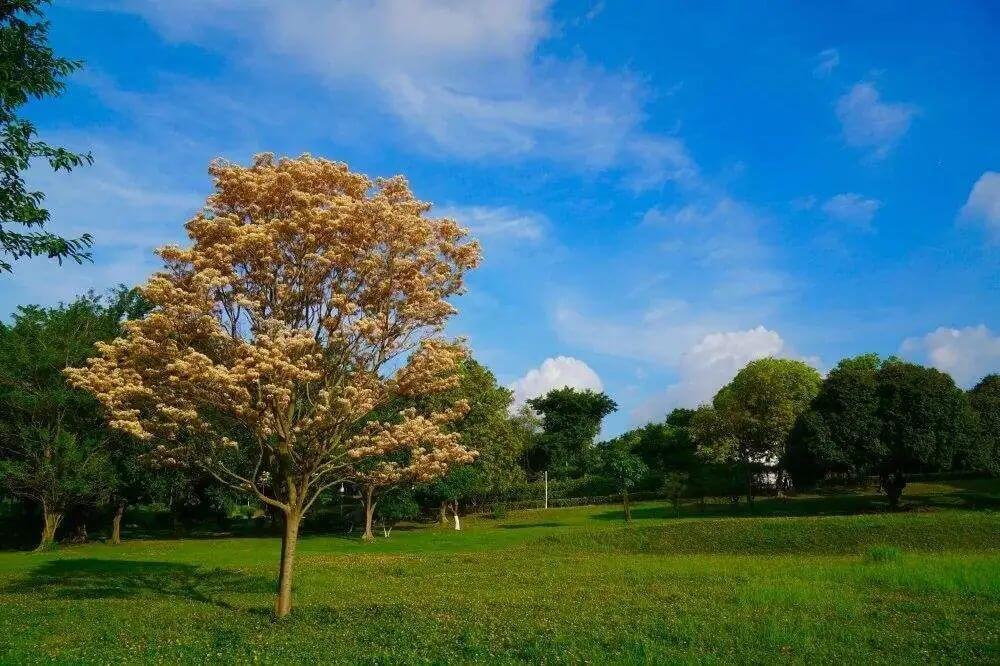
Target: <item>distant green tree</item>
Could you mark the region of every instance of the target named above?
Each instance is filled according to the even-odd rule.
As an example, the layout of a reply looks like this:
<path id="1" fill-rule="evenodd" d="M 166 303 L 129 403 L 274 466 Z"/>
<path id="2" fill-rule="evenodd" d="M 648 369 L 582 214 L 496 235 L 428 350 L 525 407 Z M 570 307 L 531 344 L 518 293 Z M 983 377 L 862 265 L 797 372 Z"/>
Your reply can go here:
<path id="1" fill-rule="evenodd" d="M 549 470 L 559 476 L 568 476 L 579 473 L 585 468 L 587 455 L 591 451 L 600 429 L 603 418 L 617 409 L 617 404 L 606 394 L 589 390 L 581 390 L 566 387 L 553 390 L 543 396 L 529 400 L 527 404 L 541 416 L 542 432 L 534 438 L 533 446 L 526 456 L 530 471 Z"/>
<path id="2" fill-rule="evenodd" d="M 684 472 L 669 472 L 664 476 L 661 488 L 662 492 L 667 496 L 674 508 L 675 514 L 679 515 L 680 507 L 680 501 L 687 489 L 688 474 Z"/>
<path id="3" fill-rule="evenodd" d="M 597 472 L 606 478 L 613 481 L 622 499 L 625 520 L 627 524 L 631 524 L 632 520 L 629 493 L 649 471 L 648 467 L 639 456 L 632 453 L 622 442 L 599 446 L 597 452 Z"/>
<path id="4" fill-rule="evenodd" d="M 12 272 L 12 260 L 44 254 L 61 262 L 65 257 L 81 262 L 90 258 L 91 235 L 87 234 L 75 239 L 67 239 L 43 230 L 51 215 L 42 205 L 44 193 L 27 189 L 23 175 L 34 159 L 44 160 L 53 170 L 68 170 L 92 162 L 92 155 L 75 153 L 64 148 L 51 146 L 36 138 L 36 129 L 31 122 L 18 116 L 18 109 L 30 100 L 60 95 L 65 87 L 64 79 L 82 66 L 81 62 L 56 56 L 48 44 L 48 21 L 41 20 L 43 7 L 49 0 L 4 0 L 0 5 L 0 272 Z M 26 227 L 28 232 L 15 232 L 12 225 Z"/>
<path id="5" fill-rule="evenodd" d="M 810 488 L 828 472 L 859 474 L 872 473 L 869 463 L 883 455 L 884 449 L 881 440 L 882 425 L 879 413 L 878 380 L 881 362 L 876 354 L 865 354 L 855 357 L 841 360 L 823 381 L 817 396 L 808 410 L 802 414 L 791 434 L 784 458 L 784 464 L 797 488 Z"/>
<path id="6" fill-rule="evenodd" d="M 9 325 L 0 324 L 0 446 L 3 462 L 0 471 L 9 490 L 15 494 L 39 503 L 43 512 L 42 547 L 49 544 L 68 509 L 106 499 L 116 492 L 118 481 L 112 462 L 103 446 L 110 434 L 102 421 L 98 404 L 87 393 L 69 387 L 62 369 L 84 362 L 93 351 L 95 342 L 111 340 L 119 333 L 122 321 L 136 308 L 137 298 L 133 292 L 122 289 L 106 300 L 92 294 L 56 308 L 20 307 Z"/>
<path id="7" fill-rule="evenodd" d="M 873 354 L 842 360 L 825 380 L 817 398 L 795 426 L 785 458 L 797 485 L 808 486 L 832 471 L 858 476 L 877 475 L 892 507 L 897 507 L 910 473 L 947 470 L 974 459 L 981 422 L 966 395 L 945 372 L 892 358 L 882 362 Z"/>
<path id="8" fill-rule="evenodd" d="M 888 359 L 879 372 L 878 389 L 882 447 L 872 462 L 892 507 L 896 507 L 907 481 L 907 475 L 913 472 L 950 469 L 955 461 L 973 446 L 977 428 L 976 417 L 967 397 L 947 373 L 896 359 Z"/>
<path id="9" fill-rule="evenodd" d="M 1000 374 L 990 374 L 982 379 L 968 394 L 971 405 L 977 414 L 979 422 L 980 433 L 975 453 L 972 457 L 972 466 L 988 471 L 995 476 L 1000 474 Z"/>
<path id="10" fill-rule="evenodd" d="M 700 455 L 709 460 L 733 464 L 743 470 L 748 504 L 753 501 L 753 478 L 760 470 L 784 458 L 786 441 L 799 416 L 807 409 L 819 390 L 821 379 L 817 371 L 804 363 L 788 359 L 765 358 L 748 363 L 714 398 L 711 407 L 698 410 L 692 417 L 692 428 Z"/>
<path id="11" fill-rule="evenodd" d="M 415 497 L 412 489 L 396 487 L 384 494 L 379 501 L 376 512 L 384 537 L 388 538 L 395 525 L 401 521 L 418 517 L 420 513 L 420 507 Z"/>

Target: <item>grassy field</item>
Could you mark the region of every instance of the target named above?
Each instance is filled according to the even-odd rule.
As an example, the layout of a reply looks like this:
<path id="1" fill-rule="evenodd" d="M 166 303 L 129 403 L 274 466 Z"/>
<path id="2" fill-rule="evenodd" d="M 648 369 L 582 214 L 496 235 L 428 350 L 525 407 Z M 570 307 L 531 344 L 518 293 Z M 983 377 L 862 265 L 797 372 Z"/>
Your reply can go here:
<path id="1" fill-rule="evenodd" d="M 915 485 L 907 491 L 910 511 L 879 514 L 880 499 L 858 495 L 761 500 L 752 511 L 719 505 L 684 507 L 679 517 L 662 503 L 638 504 L 633 528 L 622 526 L 620 509 L 608 506 L 519 512 L 500 520 L 469 519 L 463 532 L 424 527 L 400 528 L 371 546 L 339 536 L 306 536 L 300 544 L 293 616 L 277 625 L 269 618 L 278 550 L 277 539 L 237 538 L 132 541 L 117 547 L 95 544 L 43 554 L 0 552 L 0 662 L 335 662 L 369 663 L 436 662 L 771 663 L 1000 663 L 1000 493 L 994 482 L 969 481 Z"/>

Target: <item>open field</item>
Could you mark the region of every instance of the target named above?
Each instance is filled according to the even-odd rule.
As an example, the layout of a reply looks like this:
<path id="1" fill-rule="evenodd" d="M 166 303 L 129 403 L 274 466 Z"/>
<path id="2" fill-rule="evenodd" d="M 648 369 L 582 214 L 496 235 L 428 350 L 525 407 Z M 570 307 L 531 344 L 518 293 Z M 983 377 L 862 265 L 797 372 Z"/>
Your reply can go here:
<path id="1" fill-rule="evenodd" d="M 0 553 L 0 662 L 296 661 L 405 662 L 712 662 L 996 663 L 1000 652 L 1000 494 L 994 481 L 914 484 L 906 493 L 911 511 L 892 514 L 868 512 L 881 500 L 856 495 L 759 501 L 754 516 L 734 515 L 729 506 L 709 506 L 706 515 L 687 505 L 679 517 L 661 503 L 638 504 L 632 529 L 622 526 L 619 508 L 607 506 L 520 512 L 500 520 L 468 519 L 462 533 L 426 527 L 401 528 L 371 546 L 339 535 L 304 537 L 297 562 L 295 610 L 289 619 L 276 624 L 270 619 L 278 539 L 244 538 L 130 541 L 118 547 L 96 544 L 43 554 Z"/>

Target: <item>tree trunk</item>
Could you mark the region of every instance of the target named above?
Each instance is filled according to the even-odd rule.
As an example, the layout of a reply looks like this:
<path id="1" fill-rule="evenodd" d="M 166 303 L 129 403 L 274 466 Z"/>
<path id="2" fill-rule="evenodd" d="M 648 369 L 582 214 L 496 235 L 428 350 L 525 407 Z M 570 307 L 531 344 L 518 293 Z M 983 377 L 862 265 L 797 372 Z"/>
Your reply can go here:
<path id="1" fill-rule="evenodd" d="M 125 508 L 126 508 L 124 503 L 118 503 L 112 522 L 111 543 L 117 545 L 121 543 L 121 524 Z"/>
<path id="2" fill-rule="evenodd" d="M 280 619 L 286 616 L 291 612 L 292 604 L 292 579 L 294 560 L 301 517 L 299 510 L 295 509 L 288 513 L 284 514 L 284 531 L 282 536 L 281 557 L 277 590 L 277 598 L 275 608 L 275 616 Z"/>
<path id="3" fill-rule="evenodd" d="M 446 525 L 448 522 L 447 513 L 448 507 L 448 503 L 445 501 L 441 501 L 439 508 L 439 523 L 442 525 Z"/>
<path id="4" fill-rule="evenodd" d="M 375 503 L 373 499 L 374 492 L 373 488 L 369 487 L 364 490 L 363 500 L 364 502 L 365 524 L 365 529 L 362 535 L 362 540 L 367 541 L 372 541 L 376 538 L 373 532 L 373 522 Z"/>
<path id="5" fill-rule="evenodd" d="M 458 501 L 454 500 L 452 505 L 452 509 L 454 518 L 454 529 L 461 531 L 461 525 L 459 517 L 459 512 Z"/>
<path id="6" fill-rule="evenodd" d="M 898 471 L 893 474 L 886 473 L 882 475 L 881 481 L 883 488 L 887 495 L 890 507 L 894 509 L 898 508 L 900 498 L 907 482 L 903 472 Z"/>
<path id="7" fill-rule="evenodd" d="M 86 544 L 89 538 L 85 519 L 81 517 L 75 525 L 73 529 L 73 532 L 68 541 L 72 544 Z"/>
<path id="8" fill-rule="evenodd" d="M 631 512 L 628 494 L 627 492 L 623 492 L 622 495 L 623 505 L 626 525 L 631 525 L 632 522 L 631 517 Z"/>
<path id="9" fill-rule="evenodd" d="M 63 513 L 55 510 L 43 503 L 43 528 L 40 542 L 36 550 L 43 550 L 51 546 L 54 542 L 55 534 L 63 519 Z"/>
<path id="10" fill-rule="evenodd" d="M 753 474 L 752 470 L 748 468 L 746 474 L 746 494 L 748 507 L 753 507 Z"/>

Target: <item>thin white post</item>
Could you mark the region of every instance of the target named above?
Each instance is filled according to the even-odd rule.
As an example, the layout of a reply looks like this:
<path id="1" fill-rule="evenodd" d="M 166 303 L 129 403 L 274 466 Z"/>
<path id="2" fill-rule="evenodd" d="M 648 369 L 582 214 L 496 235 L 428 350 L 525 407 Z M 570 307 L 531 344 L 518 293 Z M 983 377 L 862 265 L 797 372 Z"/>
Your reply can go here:
<path id="1" fill-rule="evenodd" d="M 544 473 L 544 508 L 548 510 L 548 495 L 549 497 L 548 488 L 548 474 L 547 469 Z"/>

